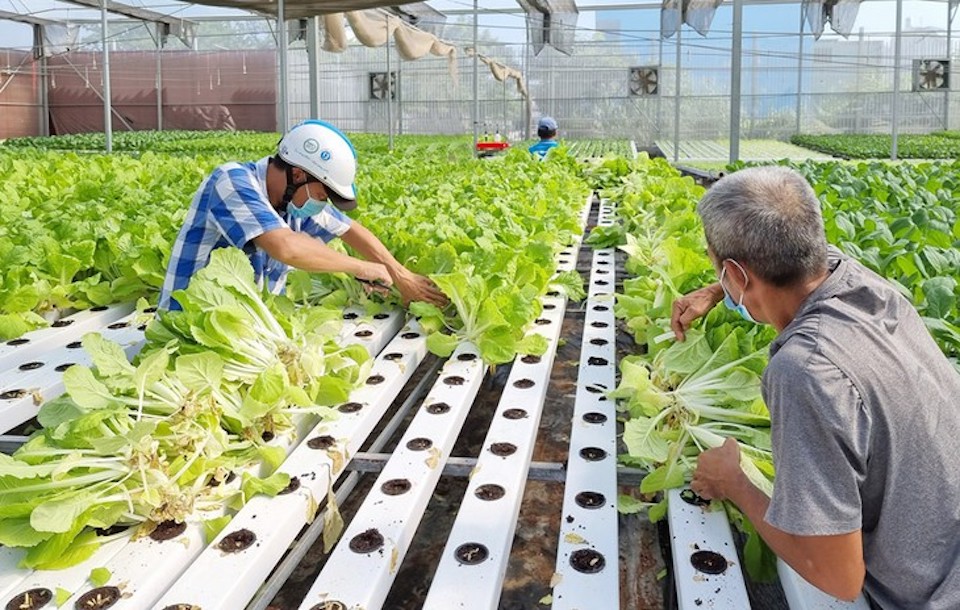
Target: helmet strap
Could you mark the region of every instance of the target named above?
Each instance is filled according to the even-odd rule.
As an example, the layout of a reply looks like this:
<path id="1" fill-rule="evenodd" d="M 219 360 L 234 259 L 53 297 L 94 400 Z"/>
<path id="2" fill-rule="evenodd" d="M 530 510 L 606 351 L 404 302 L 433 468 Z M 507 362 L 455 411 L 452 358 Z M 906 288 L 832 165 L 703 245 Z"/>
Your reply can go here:
<path id="1" fill-rule="evenodd" d="M 281 211 L 286 209 L 296 191 L 309 181 L 298 182 L 300 183 L 294 182 L 291 165 L 287 165 L 286 170 L 286 186 L 281 203 Z"/>

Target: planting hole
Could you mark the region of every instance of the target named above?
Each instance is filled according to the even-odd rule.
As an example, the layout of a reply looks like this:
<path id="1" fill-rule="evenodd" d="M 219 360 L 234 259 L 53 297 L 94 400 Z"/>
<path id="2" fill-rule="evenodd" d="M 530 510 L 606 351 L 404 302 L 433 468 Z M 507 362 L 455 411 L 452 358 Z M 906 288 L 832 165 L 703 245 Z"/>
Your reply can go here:
<path id="1" fill-rule="evenodd" d="M 593 307 L 593 311 L 604 312 L 609 311 L 609 307 L 607 306 L 602 305 L 598 305 Z"/>
<path id="2" fill-rule="evenodd" d="M 710 504 L 710 501 L 700 496 L 691 489 L 684 489 L 680 494 L 680 498 L 687 503 L 696 506 L 706 506 Z"/>
<path id="3" fill-rule="evenodd" d="M 588 412 L 583 415 L 583 420 L 588 423 L 595 424 L 605 423 L 607 421 L 607 417 L 605 414 L 597 412 Z"/>
<path id="4" fill-rule="evenodd" d="M 592 345 L 601 346 L 608 344 L 609 342 L 607 339 L 597 338 L 593 339 L 591 339 L 590 342 Z"/>
<path id="5" fill-rule="evenodd" d="M 529 415 L 526 410 L 518 408 L 512 408 L 504 411 L 503 416 L 504 418 L 512 420 L 517 420 L 525 418 Z"/>
<path id="6" fill-rule="evenodd" d="M 406 445 L 407 448 L 413 451 L 423 451 L 429 449 L 433 444 L 431 440 L 427 438 L 419 437 L 410 440 Z"/>
<path id="7" fill-rule="evenodd" d="M 172 520 L 160 522 L 150 535 L 150 538 L 159 542 L 170 540 L 182 534 L 186 529 L 186 523 L 178 523 Z"/>
<path id="8" fill-rule="evenodd" d="M 701 550 L 692 553 L 690 559 L 691 563 L 695 569 L 706 574 L 717 575 L 721 574 L 727 569 L 728 565 L 727 560 L 717 552 Z"/>
<path id="9" fill-rule="evenodd" d="M 385 360 L 394 361 L 398 361 L 403 358 L 403 354 L 396 352 L 392 352 L 385 355 L 384 358 Z"/>
<path id="10" fill-rule="evenodd" d="M 534 321 L 538 325 L 549 325 L 551 322 L 551 320 L 544 318 L 539 318 Z"/>
<path id="11" fill-rule="evenodd" d="M 170 605 L 163 608 L 163 610 L 203 610 L 198 606 L 192 604 L 178 603 L 176 604 Z"/>
<path id="12" fill-rule="evenodd" d="M 509 456 L 516 452 L 517 448 L 515 444 L 504 442 L 499 442 L 491 444 L 490 449 L 491 453 L 503 457 Z"/>
<path id="13" fill-rule="evenodd" d="M 10 400 L 17 399 L 21 398 L 27 394 L 26 390 L 17 388 L 19 389 L 8 390 L 0 393 L 0 400 Z"/>
<path id="14" fill-rule="evenodd" d="M 224 537 L 217 546 L 222 551 L 228 553 L 243 551 L 253 545 L 256 540 L 256 536 L 252 531 L 245 529 L 241 529 L 231 533 Z"/>
<path id="15" fill-rule="evenodd" d="M 575 501 L 581 508 L 593 509 L 602 507 L 605 503 L 605 497 L 602 493 L 586 491 L 578 493 L 575 497 Z"/>
<path id="16" fill-rule="evenodd" d="M 605 322 L 595 321 L 591 323 L 591 326 L 597 328 L 605 328 L 609 326 L 609 324 Z"/>
<path id="17" fill-rule="evenodd" d="M 552 297 L 557 297 L 561 294 L 557 291 L 550 291 L 546 293 L 547 296 Z"/>
<path id="18" fill-rule="evenodd" d="M 469 361 L 473 361 L 477 359 L 477 355 L 473 353 L 462 353 L 457 356 L 457 360 L 466 362 Z"/>
<path id="19" fill-rule="evenodd" d="M 125 531 L 130 528 L 124 525 L 114 525 L 108 528 L 95 528 L 94 530 L 97 536 L 103 537 L 112 536 L 120 533 Z"/>
<path id="20" fill-rule="evenodd" d="M 601 357 L 588 357 L 588 365 L 601 366 L 605 366 L 610 362 L 606 359 Z"/>
<path id="21" fill-rule="evenodd" d="M 489 555 L 487 548 L 482 544 L 470 542 L 460 545 L 455 551 L 455 556 L 458 562 L 467 565 L 476 565 L 486 560 Z"/>
<path id="22" fill-rule="evenodd" d="M 354 336 L 360 338 L 367 338 L 373 336 L 373 331 L 369 330 L 361 330 L 354 333 Z"/>
<path id="23" fill-rule="evenodd" d="M 53 598 L 53 592 L 45 588 L 35 588 L 23 592 L 10 599 L 6 605 L 4 610 L 35 610 L 45 607 Z"/>
<path id="24" fill-rule="evenodd" d="M 14 339 L 7 342 L 7 345 L 13 346 L 17 346 L 22 345 L 29 343 L 30 340 L 25 338 L 17 338 L 19 339 Z"/>
<path id="25" fill-rule="evenodd" d="M 57 328 L 61 328 L 66 327 L 72 324 L 74 320 L 63 319 L 55 321 L 51 325 L 52 327 Z"/>
<path id="26" fill-rule="evenodd" d="M 521 379 L 514 382 L 514 386 L 520 389 L 528 389 L 534 386 L 536 384 L 533 380 L 524 378 L 526 379 Z"/>
<path id="27" fill-rule="evenodd" d="M 381 485 L 381 491 L 386 495 L 393 496 L 397 496 L 405 493 L 411 489 L 412 485 L 410 481 L 406 479 L 391 479 Z"/>
<path id="28" fill-rule="evenodd" d="M 65 346 L 69 349 L 77 349 L 82 347 L 82 342 L 80 341 L 75 341 L 70 343 Z"/>
<path id="29" fill-rule="evenodd" d="M 485 484 L 478 487 L 474 492 L 476 497 L 482 500 L 491 501 L 502 498 L 505 494 L 505 490 L 502 486 L 494 484 Z"/>
<path id="30" fill-rule="evenodd" d="M 588 461 L 601 461 L 606 457 L 607 453 L 605 450 L 597 447 L 583 447 L 579 453 L 582 458 Z"/>
<path id="31" fill-rule="evenodd" d="M 553 310 L 557 307 L 553 304 L 551 304 L 547 303 L 549 304 L 545 304 L 541 307 L 545 310 Z"/>
<path id="32" fill-rule="evenodd" d="M 147 326 L 146 324 L 142 324 L 137 327 L 137 330 L 141 331 L 141 332 L 146 330 Z"/>
<path id="33" fill-rule="evenodd" d="M 45 366 L 43 362 L 36 361 L 25 363 L 19 366 L 19 370 L 25 371 L 34 370 L 43 366 Z"/>
<path id="34" fill-rule="evenodd" d="M 420 334 L 416 332 L 405 332 L 400 336 L 404 339 L 415 339 L 421 336 L 420 335 Z"/>
<path id="35" fill-rule="evenodd" d="M 343 315 L 343 319 L 348 320 L 353 320 L 358 318 L 359 314 L 355 312 L 345 312 Z"/>
<path id="36" fill-rule="evenodd" d="M 271 431 L 267 430 L 267 431 L 262 432 L 261 437 L 264 442 L 268 442 L 272 441 L 275 437 L 275 433 Z"/>
<path id="37" fill-rule="evenodd" d="M 348 402 L 343 404 L 338 407 L 338 411 L 342 413 L 354 413 L 362 409 L 362 404 L 358 402 Z"/>
<path id="38" fill-rule="evenodd" d="M 300 488 L 301 484 L 299 478 L 295 476 L 293 476 L 288 484 L 285 488 L 278 492 L 278 495 L 286 495 L 294 492 Z"/>
<path id="39" fill-rule="evenodd" d="M 343 603 L 335 600 L 331 601 L 328 600 L 320 603 L 310 608 L 310 610 L 347 610 L 347 606 Z"/>
<path id="40" fill-rule="evenodd" d="M 450 405 L 443 402 L 433 403 L 427 406 L 426 409 L 427 413 L 438 415 L 448 413 L 451 409 Z"/>
<path id="41" fill-rule="evenodd" d="M 374 314 L 373 318 L 377 320 L 382 320 L 386 319 L 390 317 L 390 315 L 386 313 L 376 313 L 378 314 Z"/>
<path id="42" fill-rule="evenodd" d="M 593 385 L 589 385 L 584 388 L 587 392 L 595 394 L 599 394 L 603 392 L 603 389 Z"/>
<path id="43" fill-rule="evenodd" d="M 594 283 L 599 286 L 605 286 L 609 284 L 609 282 L 605 280 L 596 280 Z"/>
<path id="44" fill-rule="evenodd" d="M 90 311 L 98 312 L 103 311 L 105 311 L 109 308 L 106 306 L 100 305 L 102 306 L 96 306 L 90 309 Z"/>
<path id="45" fill-rule="evenodd" d="M 366 383 L 369 385 L 377 385 L 386 380 L 382 375 L 372 375 L 366 379 Z"/>
<path id="46" fill-rule="evenodd" d="M 119 588 L 113 586 L 97 587 L 89 591 L 80 597 L 74 605 L 75 610 L 104 610 L 113 606 L 121 599 L 121 592 Z"/>
<path id="47" fill-rule="evenodd" d="M 312 449 L 319 450 L 325 450 L 329 449 L 335 445 L 336 441 L 334 437 L 330 435 L 323 435 L 321 436 L 317 436 L 312 438 L 307 441 L 307 446 Z"/>
<path id="48" fill-rule="evenodd" d="M 580 572 L 590 574 L 599 572 L 605 567 L 605 560 L 603 555 L 596 551 L 591 549 L 579 549 L 571 554 L 570 559 L 570 563 L 573 568 Z"/>
<path id="49" fill-rule="evenodd" d="M 598 265 L 608 265 L 610 264 L 609 261 L 605 260 L 599 260 L 598 263 Z"/>
<path id="50" fill-rule="evenodd" d="M 111 324 L 106 328 L 111 329 L 118 329 L 127 327 L 129 324 L 126 322 L 117 322 Z"/>
<path id="51" fill-rule="evenodd" d="M 522 362 L 526 364 L 536 364 L 541 361 L 541 357 L 533 355 L 526 355 L 521 358 Z"/>
<path id="52" fill-rule="evenodd" d="M 448 376 L 443 379 L 443 381 L 446 385 L 455 386 L 459 386 L 465 384 L 465 379 L 460 376 Z"/>
<path id="53" fill-rule="evenodd" d="M 349 548 L 356 553 L 368 553 L 381 549 L 384 543 L 384 539 L 378 530 L 371 528 L 362 533 L 355 536 L 350 540 Z"/>
<path id="54" fill-rule="evenodd" d="M 602 269 L 597 269 L 595 272 L 599 275 L 603 275 L 611 273 L 608 271 L 610 270 Z"/>

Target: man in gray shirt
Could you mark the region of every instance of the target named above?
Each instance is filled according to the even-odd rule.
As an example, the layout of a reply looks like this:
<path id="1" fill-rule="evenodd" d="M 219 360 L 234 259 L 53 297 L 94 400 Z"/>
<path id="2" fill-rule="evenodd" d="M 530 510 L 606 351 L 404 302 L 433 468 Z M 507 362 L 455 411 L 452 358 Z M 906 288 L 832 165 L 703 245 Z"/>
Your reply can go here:
<path id="1" fill-rule="evenodd" d="M 763 395 L 770 411 L 776 480 L 770 499 L 750 483 L 739 467 L 739 449 L 735 440 L 701 454 L 691 487 L 703 497 L 730 500 L 745 513 L 774 552 L 812 584 L 841 599 L 853 599 L 864 589 L 874 605 L 887 610 L 915 608 L 952 610 L 960 607 L 960 376 L 933 341 L 915 309 L 890 283 L 827 245 L 818 201 L 809 184 L 797 172 L 777 166 L 742 170 L 719 181 L 698 204 L 710 255 L 721 281 L 675 301 L 671 324 L 679 340 L 692 321 L 722 301 L 748 319 L 773 325 L 780 333 L 770 348 L 770 360 L 763 378 Z"/>

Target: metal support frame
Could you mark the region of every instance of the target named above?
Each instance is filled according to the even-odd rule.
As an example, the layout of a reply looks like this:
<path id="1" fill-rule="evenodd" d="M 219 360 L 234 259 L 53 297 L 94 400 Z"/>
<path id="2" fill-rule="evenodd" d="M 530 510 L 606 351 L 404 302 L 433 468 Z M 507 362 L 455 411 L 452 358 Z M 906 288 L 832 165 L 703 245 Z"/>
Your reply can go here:
<path id="1" fill-rule="evenodd" d="M 157 130 L 161 131 L 163 127 L 162 94 L 162 67 L 163 37 L 161 32 L 162 24 L 157 24 L 156 49 L 156 73 L 155 77 L 156 97 L 157 125 Z"/>
<path id="2" fill-rule="evenodd" d="M 386 86 L 387 118 L 388 150 L 392 151 L 394 146 L 393 119 L 393 93 L 391 67 L 391 37 L 389 33 L 389 21 L 390 17 L 388 15 L 387 20 L 387 31 L 388 33 L 385 47 L 386 51 Z"/>
<path id="3" fill-rule="evenodd" d="M 733 7 L 733 35 L 731 56 L 731 89 L 730 112 L 730 140 L 729 160 L 732 164 L 739 159 L 740 149 L 741 92 L 742 42 L 742 33 L 743 7 L 742 0 L 734 0 Z M 751 93 L 755 99 L 756 91 L 752 89 Z"/>
<path id="4" fill-rule="evenodd" d="M 111 97 L 109 52 L 107 22 L 107 0 L 101 0 L 101 27 L 103 50 L 102 48 L 103 62 L 103 87 L 104 119 L 105 148 L 107 153 L 112 153 L 112 118 Z"/>
<path id="5" fill-rule="evenodd" d="M 278 132 L 285 133 L 289 127 L 288 122 L 288 85 L 287 81 L 288 63 L 288 34 L 285 25 L 285 0 L 278 0 L 277 5 L 277 38 L 279 49 L 279 73 L 278 77 L 279 87 L 278 91 L 279 95 L 278 106 Z"/>
<path id="6" fill-rule="evenodd" d="M 473 96 L 473 154 L 478 155 L 477 146 L 479 135 L 479 60 L 478 37 L 478 0 L 474 0 L 473 5 L 473 72 L 472 80 Z"/>
<path id="7" fill-rule="evenodd" d="M 902 45 L 902 0 L 896 0 L 896 16 L 894 74 L 894 83 L 892 117 L 892 133 L 891 160 L 898 160 L 899 115 L 900 89 L 900 69 Z"/>
<path id="8" fill-rule="evenodd" d="M 525 101 L 525 105 L 524 138 L 529 140 L 531 136 L 532 110 L 532 105 L 531 101 L 532 95 L 530 75 L 532 65 L 531 50 L 531 37 L 529 17 L 525 17 L 525 29 L 526 35 L 524 47 L 524 76 L 527 86 L 527 95 Z"/>
<path id="9" fill-rule="evenodd" d="M 310 119 L 320 118 L 319 104 L 320 96 L 320 81 L 319 76 L 320 52 L 320 45 L 319 20 L 316 16 L 308 19 L 307 32 L 307 46 L 309 79 Z"/>
<path id="10" fill-rule="evenodd" d="M 946 58 L 950 63 L 952 70 L 952 63 L 951 59 L 952 51 L 952 27 L 953 15 L 951 2 L 947 2 L 947 25 L 946 48 Z M 949 82 L 944 91 L 944 130 L 950 130 L 950 92 L 951 86 Z"/>
<path id="11" fill-rule="evenodd" d="M 804 58 L 804 14 L 802 5 L 800 5 L 800 20 L 798 34 L 799 32 L 798 68 L 796 110 L 796 124 L 795 133 L 799 134 L 801 131 L 802 105 L 803 76 Z"/>
<path id="12" fill-rule="evenodd" d="M 676 34 L 676 56 L 675 67 L 676 71 L 675 78 L 674 111 L 674 163 L 679 162 L 680 140 L 680 117 L 681 113 L 680 108 L 681 70 L 682 57 L 681 52 L 683 22 L 678 27 Z"/>

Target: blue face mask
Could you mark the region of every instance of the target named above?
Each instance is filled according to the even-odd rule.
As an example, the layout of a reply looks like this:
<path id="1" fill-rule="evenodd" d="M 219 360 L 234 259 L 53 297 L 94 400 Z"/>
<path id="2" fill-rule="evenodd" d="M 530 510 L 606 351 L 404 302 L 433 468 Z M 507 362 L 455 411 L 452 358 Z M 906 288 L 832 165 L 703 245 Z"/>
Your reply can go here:
<path id="1" fill-rule="evenodd" d="M 314 198 L 310 195 L 309 185 L 306 185 L 307 191 L 307 199 L 299 208 L 291 202 L 287 209 L 289 215 L 294 218 L 305 219 L 320 213 L 326 205 L 326 201 L 321 201 Z"/>
<path id="2" fill-rule="evenodd" d="M 752 323 L 758 323 L 751 315 L 746 307 L 743 303 L 744 292 L 741 292 L 739 303 L 735 303 L 730 294 L 727 290 L 723 283 L 727 267 L 723 267 L 720 276 L 720 284 L 725 294 L 724 305 L 729 309 L 738 313 L 745 320 Z M 745 281 L 744 290 L 749 279 L 746 273 L 736 260 L 730 259 L 726 259 L 738 267 L 744 275 Z"/>

